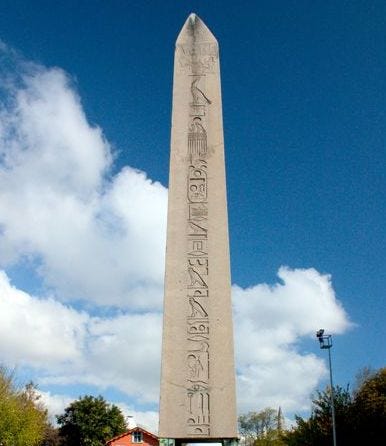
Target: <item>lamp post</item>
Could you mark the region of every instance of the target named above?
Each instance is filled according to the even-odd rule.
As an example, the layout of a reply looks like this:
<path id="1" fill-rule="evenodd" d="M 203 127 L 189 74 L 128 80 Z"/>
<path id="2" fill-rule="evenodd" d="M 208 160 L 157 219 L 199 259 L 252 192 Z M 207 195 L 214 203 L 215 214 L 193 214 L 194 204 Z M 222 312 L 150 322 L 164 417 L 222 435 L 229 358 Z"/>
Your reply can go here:
<path id="1" fill-rule="evenodd" d="M 332 424 L 333 436 L 333 445 L 335 446 L 337 445 L 336 438 L 335 412 L 334 403 L 334 393 L 332 373 L 331 353 L 332 341 L 332 336 L 324 333 L 324 329 L 321 329 L 316 332 L 316 336 L 318 339 L 321 349 L 327 349 L 328 351 L 329 362 L 330 382 L 331 393 L 330 391 L 331 402 Z"/>

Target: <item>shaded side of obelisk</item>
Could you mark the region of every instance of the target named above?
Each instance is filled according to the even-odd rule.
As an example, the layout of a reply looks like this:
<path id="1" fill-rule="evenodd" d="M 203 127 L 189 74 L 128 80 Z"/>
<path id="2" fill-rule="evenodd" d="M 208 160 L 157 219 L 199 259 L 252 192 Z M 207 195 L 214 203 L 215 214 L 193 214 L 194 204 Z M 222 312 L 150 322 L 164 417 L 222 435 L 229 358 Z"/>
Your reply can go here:
<path id="1" fill-rule="evenodd" d="M 237 436 L 237 422 L 235 396 L 235 379 L 231 301 L 228 230 L 219 56 L 217 41 L 206 26 L 195 14 L 190 14 L 177 39 L 175 53 L 169 191 L 164 308 L 159 437 L 165 442 L 175 441 L 180 442 L 207 440 L 233 441 Z"/>

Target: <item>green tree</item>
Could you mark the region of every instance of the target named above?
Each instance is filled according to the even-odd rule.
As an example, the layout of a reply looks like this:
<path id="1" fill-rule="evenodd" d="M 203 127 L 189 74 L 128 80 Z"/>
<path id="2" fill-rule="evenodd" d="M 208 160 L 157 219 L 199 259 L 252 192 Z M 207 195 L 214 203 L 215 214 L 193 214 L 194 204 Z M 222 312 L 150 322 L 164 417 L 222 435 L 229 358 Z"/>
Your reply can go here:
<path id="1" fill-rule="evenodd" d="M 245 438 L 246 444 L 252 446 L 276 445 L 278 446 L 282 444 L 281 437 L 281 431 L 283 427 L 283 421 L 280 408 L 278 412 L 271 408 L 266 408 L 259 412 L 250 412 L 238 417 L 240 434 Z"/>
<path id="2" fill-rule="evenodd" d="M 323 446 L 332 445 L 332 430 L 331 407 L 331 389 L 329 388 L 321 392 L 319 390 L 312 402 L 312 410 L 310 418 L 306 420 L 298 416 L 294 416 L 297 424 L 295 428 L 285 433 L 284 438 L 286 444 L 293 446 L 302 445 Z M 348 434 L 347 429 L 350 425 L 350 413 L 352 402 L 352 398 L 348 387 L 344 388 L 337 386 L 334 389 L 334 401 L 336 424 L 337 438 L 340 445 L 343 445 L 343 439 L 346 439 Z"/>
<path id="3" fill-rule="evenodd" d="M 65 446 L 59 434 L 59 429 L 55 427 L 50 424 L 47 424 L 44 434 L 43 440 L 41 441 L 40 446 L 61 446 L 61 445 Z"/>
<path id="4" fill-rule="evenodd" d="M 357 387 L 354 392 L 350 392 L 348 387 L 344 389 L 338 386 L 334 387 L 334 402 L 336 418 L 336 425 L 337 443 L 341 446 L 348 446 L 354 444 L 383 444 L 386 434 L 386 367 L 372 373 L 368 368 L 361 372 L 357 381 Z M 318 392 L 313 402 L 311 415 L 308 421 L 296 415 L 296 426 L 285 434 L 283 438 L 286 444 L 290 446 L 330 446 L 332 442 L 332 430 L 331 411 L 330 388 L 322 392 Z"/>
<path id="5" fill-rule="evenodd" d="M 359 387 L 355 390 L 353 398 L 353 404 L 351 412 L 351 419 L 354 429 L 355 439 L 360 442 L 368 444 L 382 444 L 386 436 L 386 368 L 383 368 L 376 372 L 372 372 L 368 370 L 363 374 Z"/>
<path id="6" fill-rule="evenodd" d="M 8 371 L 4 367 L 0 367 L 0 444 L 3 446 L 35 446 L 40 443 L 44 435 L 45 428 L 47 424 L 47 412 L 39 400 L 39 396 L 34 385 L 30 383 L 25 387 L 20 389 L 16 384 L 14 374 Z"/>
<path id="7" fill-rule="evenodd" d="M 124 416 L 117 406 L 108 404 L 101 396 L 95 397 L 87 395 L 71 403 L 65 410 L 64 414 L 57 416 L 57 420 L 60 427 L 59 429 L 60 435 L 64 440 L 65 446 L 103 446 L 107 440 L 126 431 L 126 425 Z"/>

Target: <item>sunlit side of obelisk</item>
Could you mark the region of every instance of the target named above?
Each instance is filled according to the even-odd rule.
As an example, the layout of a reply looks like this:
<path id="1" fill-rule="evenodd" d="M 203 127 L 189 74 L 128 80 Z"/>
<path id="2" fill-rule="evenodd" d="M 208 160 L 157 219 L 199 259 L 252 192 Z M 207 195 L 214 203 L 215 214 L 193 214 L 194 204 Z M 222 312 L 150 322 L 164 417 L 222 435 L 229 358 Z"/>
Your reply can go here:
<path id="1" fill-rule="evenodd" d="M 163 334 L 159 436 L 165 443 L 207 440 L 231 441 L 237 437 L 237 422 L 235 396 L 235 383 L 228 230 L 221 95 L 218 43 L 206 26 L 195 14 L 191 14 L 185 23 L 177 39 L 175 52 L 170 166 Z"/>

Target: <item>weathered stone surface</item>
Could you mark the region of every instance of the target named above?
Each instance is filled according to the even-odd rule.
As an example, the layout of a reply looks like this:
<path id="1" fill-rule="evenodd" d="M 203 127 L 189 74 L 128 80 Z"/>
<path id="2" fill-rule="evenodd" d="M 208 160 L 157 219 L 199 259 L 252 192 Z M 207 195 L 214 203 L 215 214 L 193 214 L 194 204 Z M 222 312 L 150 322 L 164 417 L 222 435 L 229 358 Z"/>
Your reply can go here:
<path id="1" fill-rule="evenodd" d="M 220 76 L 218 46 L 217 41 L 205 25 L 195 14 L 190 14 L 177 39 L 175 53 L 169 194 L 164 311 L 159 436 L 164 438 L 185 439 L 221 439 L 237 437 L 232 317 L 231 308 L 229 252 Z"/>

